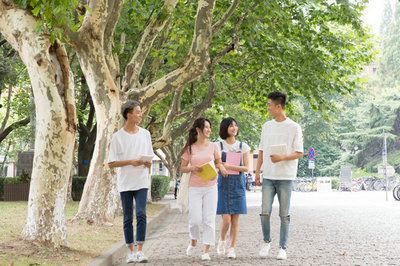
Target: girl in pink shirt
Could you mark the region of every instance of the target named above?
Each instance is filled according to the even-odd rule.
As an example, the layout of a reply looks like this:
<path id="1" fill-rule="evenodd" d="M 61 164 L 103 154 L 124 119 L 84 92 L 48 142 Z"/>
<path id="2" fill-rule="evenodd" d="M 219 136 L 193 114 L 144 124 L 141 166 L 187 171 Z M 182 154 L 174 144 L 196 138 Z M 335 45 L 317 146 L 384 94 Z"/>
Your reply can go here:
<path id="1" fill-rule="evenodd" d="M 210 161 L 214 161 L 217 168 L 221 171 L 222 175 L 227 175 L 226 170 L 222 164 L 220 148 L 214 143 L 208 141 L 211 131 L 211 123 L 208 119 L 202 118 L 197 118 L 190 130 L 187 142 L 182 152 L 181 172 L 186 173 L 191 172 L 188 191 L 189 203 L 188 207 L 189 213 L 188 217 L 189 225 L 189 234 L 191 241 L 187 249 L 187 255 L 190 256 L 194 247 L 197 245 L 197 241 L 200 240 L 200 227 L 203 226 L 203 237 L 204 251 L 201 260 L 210 260 L 209 251 L 210 246 L 215 244 L 215 226 L 217 202 L 217 175 L 213 178 L 203 182 L 201 178 L 198 174 L 202 170 L 200 166 Z"/>

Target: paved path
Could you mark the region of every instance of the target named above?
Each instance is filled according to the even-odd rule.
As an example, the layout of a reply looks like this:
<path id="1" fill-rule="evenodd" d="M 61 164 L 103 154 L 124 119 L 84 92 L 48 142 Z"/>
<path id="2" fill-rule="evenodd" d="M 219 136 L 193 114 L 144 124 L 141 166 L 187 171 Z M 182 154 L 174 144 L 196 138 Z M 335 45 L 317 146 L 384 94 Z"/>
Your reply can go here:
<path id="1" fill-rule="evenodd" d="M 202 245 L 196 247 L 193 257 L 186 257 L 185 251 L 189 241 L 188 235 L 187 216 L 173 209 L 159 226 L 147 236 L 144 252 L 149 258 L 147 265 L 292 265 L 400 265 L 400 202 L 395 202 L 390 194 L 389 201 L 385 201 L 385 192 L 363 192 L 304 193 L 296 192 L 292 195 L 291 217 L 291 229 L 289 235 L 287 254 L 289 258 L 285 261 L 279 261 L 275 259 L 278 251 L 279 233 L 279 220 L 276 201 L 274 205 L 272 216 L 272 245 L 269 256 L 264 259 L 257 257 L 262 238 L 259 216 L 261 192 L 248 192 L 248 214 L 240 217 L 240 230 L 236 247 L 237 260 L 230 260 L 218 256 L 214 247 L 210 252 L 212 261 L 205 263 L 200 260 Z M 217 216 L 217 238 L 219 235 L 220 217 Z M 125 258 L 121 258 L 116 265 L 124 265 Z M 174 206 L 173 199 L 168 199 Z"/>

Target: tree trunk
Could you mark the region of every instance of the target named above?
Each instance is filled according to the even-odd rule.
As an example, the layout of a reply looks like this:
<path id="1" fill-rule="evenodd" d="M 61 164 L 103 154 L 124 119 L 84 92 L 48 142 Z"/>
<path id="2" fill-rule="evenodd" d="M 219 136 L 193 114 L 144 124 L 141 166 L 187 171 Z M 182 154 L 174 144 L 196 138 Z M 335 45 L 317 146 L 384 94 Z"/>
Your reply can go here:
<path id="1" fill-rule="evenodd" d="M 112 224 L 116 210 L 118 205 L 118 196 L 116 186 L 116 178 L 109 169 L 107 164 L 108 156 L 108 148 L 113 133 L 118 129 L 120 116 L 119 107 L 119 91 L 115 84 L 107 67 L 104 54 L 101 46 L 98 42 L 94 41 L 90 44 L 90 48 L 81 49 L 77 48 L 77 54 L 91 94 L 94 105 L 96 109 L 97 133 L 95 147 L 91 161 L 89 172 L 80 203 L 78 212 L 73 219 L 84 219 L 92 222 L 96 224 Z"/>
<path id="2" fill-rule="evenodd" d="M 65 210 L 67 190 L 72 163 L 74 142 L 76 127 L 73 82 L 65 49 L 57 43 L 51 45 L 47 35 L 38 36 L 35 31 L 36 20 L 26 12 L 16 7 L 12 1 L 2 0 L 0 4 L 0 31 L 6 39 L 19 54 L 27 68 L 31 81 L 35 97 L 36 104 L 35 108 L 37 121 L 36 128 L 36 138 L 33 168 L 30 188 L 27 219 L 22 234 L 23 239 L 47 244 L 52 247 L 67 246 L 67 239 Z"/>
<path id="3" fill-rule="evenodd" d="M 89 135 L 83 132 L 85 130 L 79 130 L 79 134 L 80 138 L 79 137 L 78 158 L 78 175 L 81 176 L 85 176 L 87 177 L 89 172 L 90 164 L 93 154 L 95 146 L 96 136 L 96 129 L 94 129 L 94 131 L 89 133 Z"/>

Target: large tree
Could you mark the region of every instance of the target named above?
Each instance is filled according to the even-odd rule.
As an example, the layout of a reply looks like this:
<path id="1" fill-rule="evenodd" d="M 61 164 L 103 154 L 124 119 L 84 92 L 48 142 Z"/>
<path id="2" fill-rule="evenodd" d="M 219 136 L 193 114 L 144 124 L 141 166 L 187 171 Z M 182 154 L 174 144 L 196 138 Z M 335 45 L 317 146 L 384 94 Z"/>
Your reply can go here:
<path id="1" fill-rule="evenodd" d="M 18 8 L 11 0 L 1 0 L 0 5 L 0 31 L 8 42 L 19 55 L 27 68 L 36 102 L 35 109 L 36 114 L 35 151 L 28 207 L 28 213 L 26 223 L 21 236 L 27 240 L 34 240 L 54 246 L 66 245 L 66 232 L 65 205 L 67 198 L 68 181 L 71 169 L 73 153 L 73 143 L 76 129 L 73 81 L 64 47 L 57 41 L 52 43 L 48 34 L 37 34 L 35 27 L 38 21 L 28 10 Z"/>

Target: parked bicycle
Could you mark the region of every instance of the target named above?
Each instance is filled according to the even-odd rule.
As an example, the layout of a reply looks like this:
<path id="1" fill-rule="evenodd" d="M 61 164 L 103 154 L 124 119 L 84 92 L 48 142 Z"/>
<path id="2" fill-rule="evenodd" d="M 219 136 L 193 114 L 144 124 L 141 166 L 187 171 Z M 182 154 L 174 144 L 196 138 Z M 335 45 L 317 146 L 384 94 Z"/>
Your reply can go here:
<path id="1" fill-rule="evenodd" d="M 393 191 L 393 195 L 395 199 L 395 200 L 400 201 L 400 185 L 398 185 L 394 187 Z"/>

